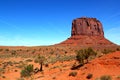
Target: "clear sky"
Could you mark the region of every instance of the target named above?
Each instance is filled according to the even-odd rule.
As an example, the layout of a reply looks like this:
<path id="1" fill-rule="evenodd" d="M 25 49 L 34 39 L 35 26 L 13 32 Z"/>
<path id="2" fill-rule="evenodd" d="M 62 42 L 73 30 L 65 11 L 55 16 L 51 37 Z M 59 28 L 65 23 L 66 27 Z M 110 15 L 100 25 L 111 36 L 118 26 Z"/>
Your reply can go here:
<path id="1" fill-rule="evenodd" d="M 0 45 L 11 46 L 29 46 L 48 45 L 55 44 L 65 40 L 66 39 L 71 36 L 71 28 L 72 20 L 76 18 L 78 18 L 84 16 L 90 17 L 94 17 L 101 21 L 103 25 L 106 38 L 115 43 L 120 45 L 120 0 L 0 0 Z"/>

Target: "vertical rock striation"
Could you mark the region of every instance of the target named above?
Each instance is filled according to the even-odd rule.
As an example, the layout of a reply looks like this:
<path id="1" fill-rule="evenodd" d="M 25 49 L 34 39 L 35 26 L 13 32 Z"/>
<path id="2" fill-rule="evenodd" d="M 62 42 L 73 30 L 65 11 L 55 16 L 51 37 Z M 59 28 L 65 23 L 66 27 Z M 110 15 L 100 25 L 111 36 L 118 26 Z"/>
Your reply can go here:
<path id="1" fill-rule="evenodd" d="M 78 35 L 82 35 L 95 36 L 104 36 L 103 28 L 101 22 L 99 21 L 95 18 L 79 18 L 74 20 L 73 19 L 72 25 L 72 29 L 71 36 Z"/>

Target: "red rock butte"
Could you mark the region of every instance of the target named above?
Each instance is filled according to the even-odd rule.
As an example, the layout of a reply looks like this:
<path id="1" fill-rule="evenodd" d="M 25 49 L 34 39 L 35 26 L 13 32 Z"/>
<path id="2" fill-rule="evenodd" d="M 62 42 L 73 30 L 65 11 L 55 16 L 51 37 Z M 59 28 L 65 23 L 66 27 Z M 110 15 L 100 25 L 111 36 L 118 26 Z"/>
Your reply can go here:
<path id="1" fill-rule="evenodd" d="M 82 17 L 80 18 L 74 19 L 72 22 L 72 24 L 71 37 L 64 41 L 59 44 L 56 45 L 64 45 L 62 46 L 66 45 L 69 46 L 67 45 L 72 46 L 113 46 L 117 45 L 113 43 L 108 40 L 104 37 L 104 33 L 102 23 L 98 20 L 95 18 Z"/>

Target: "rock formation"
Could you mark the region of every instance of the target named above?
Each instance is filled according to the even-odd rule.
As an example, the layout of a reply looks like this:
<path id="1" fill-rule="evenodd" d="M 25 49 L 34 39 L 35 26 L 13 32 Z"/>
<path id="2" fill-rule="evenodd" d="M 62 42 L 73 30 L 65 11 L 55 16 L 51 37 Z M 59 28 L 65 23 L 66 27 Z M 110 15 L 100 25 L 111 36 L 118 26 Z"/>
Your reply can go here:
<path id="1" fill-rule="evenodd" d="M 95 18 L 80 18 L 73 20 L 72 25 L 72 29 L 71 36 L 78 35 L 82 35 L 95 36 L 104 36 L 103 27 L 102 29 L 102 24 L 99 22 L 101 21 L 99 21 Z"/>
<path id="2" fill-rule="evenodd" d="M 102 46 L 100 45 L 105 46 L 109 46 L 113 45 L 111 46 L 115 45 L 115 44 L 111 42 L 104 37 L 104 33 L 103 29 L 102 24 L 100 21 L 95 18 L 91 18 L 83 17 L 82 18 L 78 18 L 72 21 L 72 24 L 71 37 L 64 41 L 59 44 L 56 45 L 58 45 L 77 46 L 88 46 L 86 47 L 91 46 Z"/>

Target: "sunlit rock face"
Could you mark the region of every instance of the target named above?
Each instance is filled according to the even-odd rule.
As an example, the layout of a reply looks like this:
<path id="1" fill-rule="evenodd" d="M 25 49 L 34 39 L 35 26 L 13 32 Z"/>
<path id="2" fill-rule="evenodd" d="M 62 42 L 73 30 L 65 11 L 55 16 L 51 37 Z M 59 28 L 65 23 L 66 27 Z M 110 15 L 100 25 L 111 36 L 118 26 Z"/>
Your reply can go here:
<path id="1" fill-rule="evenodd" d="M 78 18 L 74 20 L 73 19 L 72 26 L 71 36 L 79 35 L 83 35 L 94 36 L 104 36 L 103 28 L 101 22 L 95 18 L 87 18 L 83 17 L 85 18 Z"/>

